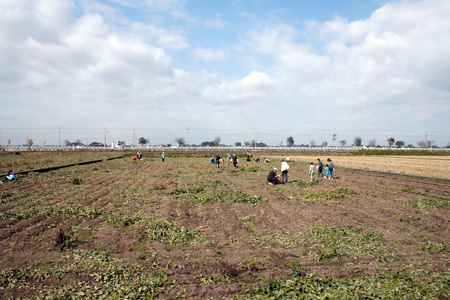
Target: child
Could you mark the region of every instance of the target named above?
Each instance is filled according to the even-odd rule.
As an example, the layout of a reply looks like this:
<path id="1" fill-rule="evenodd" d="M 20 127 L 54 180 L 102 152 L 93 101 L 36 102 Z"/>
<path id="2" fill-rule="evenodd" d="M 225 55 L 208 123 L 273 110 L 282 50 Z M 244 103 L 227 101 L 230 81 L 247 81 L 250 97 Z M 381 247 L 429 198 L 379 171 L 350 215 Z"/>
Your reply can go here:
<path id="1" fill-rule="evenodd" d="M 16 177 L 15 173 L 11 170 L 10 169 L 6 177 L 6 179 L 9 181 L 15 180 L 16 178 Z"/>
<path id="2" fill-rule="evenodd" d="M 315 167 L 312 161 L 310 164 L 309 172 L 310 176 L 310 180 L 311 182 L 315 179 L 314 178 Z"/>
<path id="3" fill-rule="evenodd" d="M 330 169 L 329 165 L 327 163 L 326 166 L 326 178 L 329 180 L 331 180 Z"/>

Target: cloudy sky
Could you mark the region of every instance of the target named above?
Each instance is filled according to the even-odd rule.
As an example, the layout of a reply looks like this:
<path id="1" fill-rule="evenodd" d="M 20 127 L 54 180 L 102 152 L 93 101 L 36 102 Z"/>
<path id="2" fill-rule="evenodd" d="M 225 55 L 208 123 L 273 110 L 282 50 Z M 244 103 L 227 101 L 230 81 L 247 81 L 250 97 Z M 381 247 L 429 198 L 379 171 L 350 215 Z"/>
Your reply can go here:
<path id="1" fill-rule="evenodd" d="M 416 145 L 417 141 L 428 139 L 443 147 L 450 144 L 450 0 L 434 0 L 385 1 L 379 0 L 283 0 L 0 0 L 0 143 L 23 144 L 29 135 L 38 144 L 56 145 L 62 140 L 80 140 L 84 143 L 124 140 L 136 140 L 142 136 L 148 138 L 151 144 L 173 143 L 176 137 L 188 138 L 190 144 L 199 144 L 219 136 L 225 145 L 252 139 L 271 145 L 285 144 L 287 136 L 293 136 L 296 144 L 321 143 L 326 139 L 331 146 L 344 139 L 351 145 L 355 136 L 360 136 L 366 145 L 372 138 L 383 146 L 389 136 Z M 337 141 L 332 141 L 332 134 L 337 134 Z"/>

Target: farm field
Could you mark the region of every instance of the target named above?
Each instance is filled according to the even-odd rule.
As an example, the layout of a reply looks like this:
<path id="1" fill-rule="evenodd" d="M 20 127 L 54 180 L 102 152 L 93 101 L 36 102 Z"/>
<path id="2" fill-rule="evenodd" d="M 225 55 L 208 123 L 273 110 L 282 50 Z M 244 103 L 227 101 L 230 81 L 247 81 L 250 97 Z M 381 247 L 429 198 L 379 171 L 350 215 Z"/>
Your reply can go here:
<path id="1" fill-rule="evenodd" d="M 241 156 L 237 170 L 228 162 L 218 169 L 207 161 L 212 154 L 183 154 L 169 153 L 164 163 L 158 154 L 144 154 L 144 161 L 132 161 L 130 156 L 88 165 L 80 165 L 48 172 L 19 175 L 17 181 L 0 183 L 0 299 L 59 299 L 66 298 L 111 299 L 315 299 L 320 296 L 331 299 L 450 299 L 450 182 L 340 169 L 342 156 L 331 157 L 338 167 L 333 181 L 322 179 L 309 183 L 308 164 L 290 163 L 289 183 L 275 186 L 268 185 L 265 178 L 272 167 L 280 167 L 280 162 L 272 160 L 270 164 L 247 162 Z M 33 169 L 43 161 L 56 164 L 51 153 L 33 160 Z M 73 153 L 71 159 L 76 161 L 81 153 Z M 94 160 L 106 154 L 91 154 Z M 24 154 L 21 164 L 28 163 Z"/>
<path id="2" fill-rule="evenodd" d="M 337 166 L 355 168 L 407 174 L 450 179 L 450 156 L 389 156 L 385 155 L 369 156 L 354 156 L 332 155 L 330 157 Z M 317 157 L 309 155 L 297 155 L 289 157 L 291 160 L 306 161 L 313 159 L 313 163 L 317 163 L 316 159 L 320 158 L 325 166 L 327 157 L 326 154 L 320 157 Z"/>

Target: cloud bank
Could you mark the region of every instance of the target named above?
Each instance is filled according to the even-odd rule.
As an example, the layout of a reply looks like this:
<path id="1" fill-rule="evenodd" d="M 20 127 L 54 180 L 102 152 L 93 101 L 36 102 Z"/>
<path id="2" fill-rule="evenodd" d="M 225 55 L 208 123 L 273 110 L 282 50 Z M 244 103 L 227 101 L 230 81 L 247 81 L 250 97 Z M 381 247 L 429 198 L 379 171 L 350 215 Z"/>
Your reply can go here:
<path id="1" fill-rule="evenodd" d="M 256 15 L 249 17 L 245 13 L 234 27 L 221 14 L 220 25 L 198 30 L 205 24 L 211 24 L 211 16 L 201 17 L 190 12 L 187 1 L 101 1 L 37 0 L 5 0 L 0 3 L 0 122 L 4 142 L 9 133 L 8 128 L 84 128 L 88 130 L 102 128 L 127 129 L 127 133 L 111 130 L 111 138 L 121 139 L 133 129 L 140 135 L 145 135 L 154 143 L 169 143 L 190 129 L 191 143 L 200 143 L 220 135 L 224 144 L 253 139 L 255 135 L 266 144 L 277 144 L 291 134 L 300 143 L 308 143 L 310 139 L 322 140 L 324 133 L 336 133 L 350 143 L 353 136 L 359 134 L 367 141 L 376 136 L 383 145 L 386 132 L 413 144 L 425 131 L 432 132 L 443 146 L 450 142 L 450 100 L 450 62 L 447 57 L 450 52 L 450 2 L 446 0 L 392 1 L 374 11 L 368 18 L 349 22 L 342 15 L 330 20 L 303 20 L 300 24 L 283 20 L 275 20 L 270 23 Z M 149 17 L 136 18 L 124 12 L 124 8 L 144 10 Z M 45 138 L 55 143 L 55 136 Z"/>

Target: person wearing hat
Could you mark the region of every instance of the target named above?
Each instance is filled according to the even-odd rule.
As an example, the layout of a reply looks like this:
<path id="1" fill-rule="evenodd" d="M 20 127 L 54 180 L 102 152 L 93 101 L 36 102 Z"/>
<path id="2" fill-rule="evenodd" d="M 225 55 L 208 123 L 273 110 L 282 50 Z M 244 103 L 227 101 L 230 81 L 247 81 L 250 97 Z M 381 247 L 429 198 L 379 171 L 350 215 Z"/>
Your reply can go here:
<path id="1" fill-rule="evenodd" d="M 276 174 L 277 170 L 277 168 L 273 168 L 273 170 L 268 174 L 267 179 L 269 183 L 269 184 L 273 185 L 274 184 L 279 184 L 279 179 L 278 181 L 279 175 Z"/>

